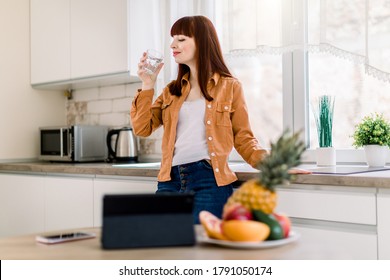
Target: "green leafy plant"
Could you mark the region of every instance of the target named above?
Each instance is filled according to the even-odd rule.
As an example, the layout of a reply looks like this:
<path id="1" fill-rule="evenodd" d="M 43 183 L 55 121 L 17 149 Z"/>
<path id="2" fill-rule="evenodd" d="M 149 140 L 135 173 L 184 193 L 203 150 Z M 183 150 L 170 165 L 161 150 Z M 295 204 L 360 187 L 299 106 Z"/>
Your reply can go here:
<path id="1" fill-rule="evenodd" d="M 315 118 L 317 130 L 318 135 L 319 147 L 332 147 L 332 129 L 333 123 L 334 103 L 335 97 L 328 95 L 323 95 L 319 97 L 318 107 L 313 110 Z"/>
<path id="2" fill-rule="evenodd" d="M 384 118 L 382 114 L 375 113 L 364 117 L 360 123 L 355 126 L 355 130 L 352 136 L 354 140 L 353 145 L 355 148 L 362 147 L 367 145 L 371 145 L 390 146 L 390 123 Z"/>

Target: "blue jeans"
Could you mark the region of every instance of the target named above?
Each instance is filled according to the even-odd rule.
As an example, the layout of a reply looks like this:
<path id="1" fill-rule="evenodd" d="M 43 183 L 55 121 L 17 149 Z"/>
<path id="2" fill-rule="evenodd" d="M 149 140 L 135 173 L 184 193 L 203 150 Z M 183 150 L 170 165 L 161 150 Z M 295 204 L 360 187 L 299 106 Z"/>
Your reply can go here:
<path id="1" fill-rule="evenodd" d="M 194 223 L 199 225 L 199 211 L 206 210 L 221 218 L 223 207 L 229 197 L 233 192 L 233 188 L 232 184 L 218 187 L 214 175 L 211 165 L 205 160 L 195 162 L 181 165 L 173 166 L 171 170 L 171 181 L 163 182 L 158 182 L 158 186 L 157 193 L 164 192 L 194 193 L 194 210 L 193 208 Z"/>

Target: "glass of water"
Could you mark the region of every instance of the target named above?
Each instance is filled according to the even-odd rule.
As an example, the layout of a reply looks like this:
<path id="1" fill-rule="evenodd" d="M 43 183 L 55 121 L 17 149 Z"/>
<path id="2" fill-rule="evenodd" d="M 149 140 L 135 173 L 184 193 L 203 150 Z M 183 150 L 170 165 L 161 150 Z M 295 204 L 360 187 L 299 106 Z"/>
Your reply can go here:
<path id="1" fill-rule="evenodd" d="M 148 74 L 152 74 L 157 70 L 158 66 L 162 63 L 163 59 L 163 57 L 162 53 L 156 50 L 152 49 L 148 49 L 147 52 L 147 57 L 145 63 L 144 69 Z"/>

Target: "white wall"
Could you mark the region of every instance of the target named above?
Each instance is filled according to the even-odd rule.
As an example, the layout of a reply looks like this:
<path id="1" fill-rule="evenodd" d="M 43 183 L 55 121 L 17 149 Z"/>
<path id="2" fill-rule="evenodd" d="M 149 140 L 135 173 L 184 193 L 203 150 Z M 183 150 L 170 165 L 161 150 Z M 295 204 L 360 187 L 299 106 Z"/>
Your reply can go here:
<path id="1" fill-rule="evenodd" d="M 66 99 L 61 92 L 55 91 L 41 91 L 32 89 L 30 85 L 30 51 L 29 0 L 0 0 L 0 161 L 36 158 L 39 150 L 38 142 L 39 136 L 38 131 L 38 127 L 44 125 L 58 125 L 66 123 L 65 104 Z"/>

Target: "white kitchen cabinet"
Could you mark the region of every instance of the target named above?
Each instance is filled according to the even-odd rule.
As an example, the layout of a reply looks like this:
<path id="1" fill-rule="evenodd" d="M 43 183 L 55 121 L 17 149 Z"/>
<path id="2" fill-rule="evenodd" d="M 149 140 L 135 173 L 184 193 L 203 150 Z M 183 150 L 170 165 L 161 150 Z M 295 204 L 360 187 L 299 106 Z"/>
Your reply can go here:
<path id="1" fill-rule="evenodd" d="M 75 228 L 93 227 L 93 177 L 91 176 L 82 177 L 74 175 L 70 176 L 54 176 L 48 175 L 45 179 L 45 231 L 51 231 Z"/>
<path id="2" fill-rule="evenodd" d="M 39 173 L 35 175 L 17 173 L 13 174 L 5 173 L 0 173 L 0 237 L 19 235 L 31 233 L 65 230 L 69 229 L 101 226 L 103 195 L 108 194 L 122 194 L 155 193 L 157 186 L 157 179 L 148 177 L 105 176 L 93 175 Z"/>
<path id="3" fill-rule="evenodd" d="M 329 221 L 342 222 L 361 224 L 376 225 L 376 188 L 370 188 L 333 186 L 305 185 L 295 185 L 288 187 L 278 188 L 278 210 L 286 213 L 290 216 L 300 218 Z"/>
<path id="4" fill-rule="evenodd" d="M 145 36 L 144 32 L 159 25 L 153 24 L 154 18 L 150 18 L 147 25 L 139 21 L 139 14 L 145 15 L 142 10 L 135 10 L 134 7 L 141 6 L 142 0 L 43 0 L 31 0 L 31 84 L 37 88 L 60 89 L 79 88 L 135 82 L 139 80 L 136 74 L 139 57 L 145 49 L 153 47 L 148 39 L 152 36 Z M 147 8 L 143 2 L 142 7 Z"/>
<path id="5" fill-rule="evenodd" d="M 128 9 L 126 0 L 118 0 L 114 1 L 106 0 L 71 0 L 70 21 L 71 38 L 70 42 L 71 50 L 71 72 L 72 78 L 78 78 L 102 75 L 128 71 L 130 62 L 128 56 L 127 36 L 128 29 L 127 25 Z"/>
<path id="6" fill-rule="evenodd" d="M 30 0 L 30 30 L 31 34 L 30 38 L 31 56 L 31 83 L 36 84 L 61 82 L 70 79 L 71 75 L 70 71 L 71 69 L 70 65 L 71 61 L 70 54 L 70 0 Z"/>
<path id="7" fill-rule="evenodd" d="M 104 195 L 109 194 L 131 194 L 154 193 L 157 189 L 157 178 L 141 177 L 125 177 L 121 178 L 117 176 L 118 177 L 110 177 L 98 176 L 94 181 L 94 227 L 99 227 L 102 225 L 103 205 L 103 199 Z"/>
<path id="8" fill-rule="evenodd" d="M 44 229 L 44 201 L 45 197 L 44 190 L 44 177 L 40 176 L 30 175 L 0 174 L 0 237 L 28 234 L 36 232 L 42 232 Z"/>
<path id="9" fill-rule="evenodd" d="M 313 245 L 306 248 L 311 248 L 307 255 L 315 256 L 314 259 L 323 260 L 323 259 L 346 260 L 373 260 L 377 259 L 377 235 L 375 229 L 370 227 L 364 228 L 365 227 L 359 228 L 358 226 L 350 227 L 348 225 L 332 224 L 312 224 L 308 223 L 304 224 L 300 224 L 299 221 L 294 221 L 294 226 L 293 230 L 300 234 L 303 240 L 308 243 Z M 321 250 L 316 250 L 317 244 L 321 244 Z"/>
<path id="10" fill-rule="evenodd" d="M 16 174 L 0 174 L 0 236 L 20 235 L 29 233 L 49 231 L 93 226 L 93 177 L 47 176 L 43 173 L 38 175 Z"/>
<path id="11" fill-rule="evenodd" d="M 383 259 L 390 260 L 390 217 L 389 219 L 390 213 L 390 189 L 379 189 L 377 196 L 378 210 L 378 255 L 379 259 Z"/>
<path id="12" fill-rule="evenodd" d="M 304 185 L 294 184 L 294 185 L 277 188 L 278 198 L 277 212 L 284 213 L 292 219 L 295 230 L 303 235 L 315 237 L 315 240 L 309 241 L 314 243 L 319 242 L 328 244 L 329 253 L 334 253 L 335 259 L 378 259 L 378 251 L 377 212 L 377 205 L 376 188 L 349 187 L 317 185 Z M 321 259 L 321 251 L 317 257 Z"/>

